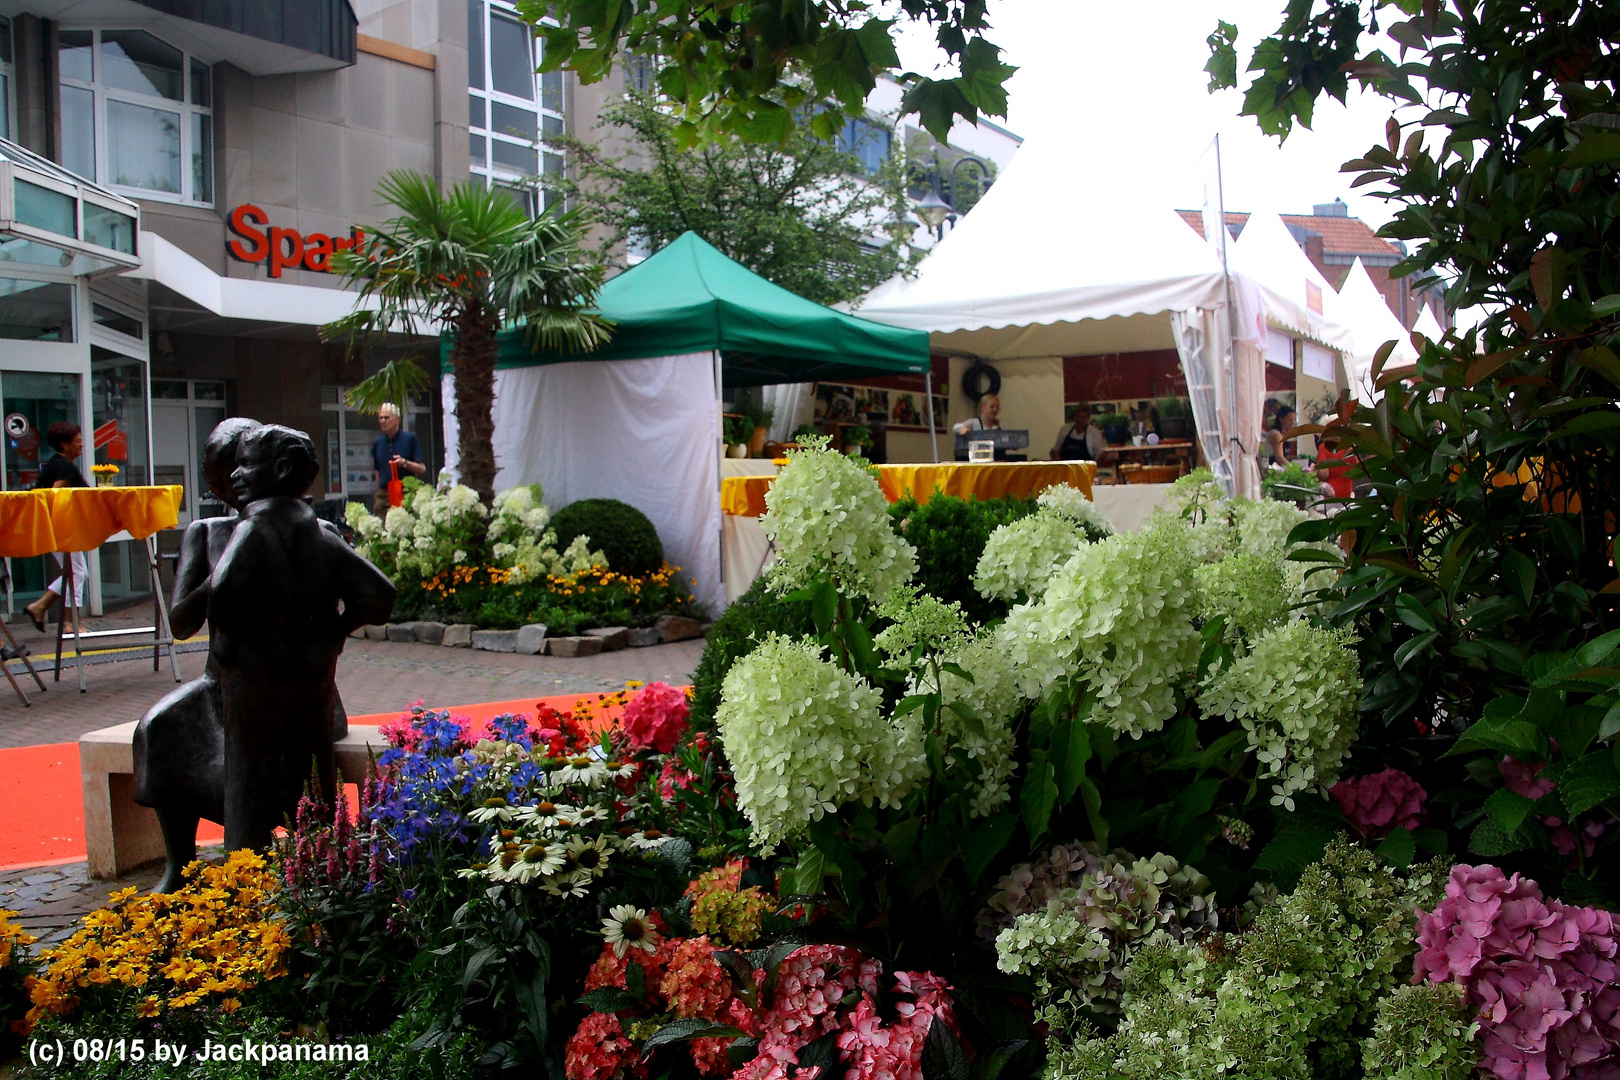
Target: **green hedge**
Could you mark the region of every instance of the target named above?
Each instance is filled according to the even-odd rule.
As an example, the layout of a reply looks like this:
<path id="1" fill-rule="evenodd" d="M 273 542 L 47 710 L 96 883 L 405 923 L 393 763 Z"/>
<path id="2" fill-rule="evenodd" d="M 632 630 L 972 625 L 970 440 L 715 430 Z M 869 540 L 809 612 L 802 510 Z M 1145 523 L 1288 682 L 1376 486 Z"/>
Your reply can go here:
<path id="1" fill-rule="evenodd" d="M 919 567 L 916 582 L 920 589 L 941 600 L 958 602 L 971 620 L 982 623 L 1006 615 L 1009 606 L 1003 601 L 982 598 L 972 586 L 975 569 L 990 534 L 998 527 L 1025 517 L 1038 509 L 1035 500 L 1013 497 L 984 500 L 959 498 L 937 494 L 921 507 L 911 498 L 891 505 L 891 519 L 897 531 L 917 549 Z"/>
<path id="2" fill-rule="evenodd" d="M 664 562 L 664 552 L 655 527 L 642 512 L 627 504 L 614 499 L 598 498 L 577 501 L 559 510 L 551 519 L 551 526 L 556 531 L 558 548 L 564 550 L 579 535 L 588 535 L 592 549 L 602 550 L 612 571 L 631 576 L 643 576 L 660 570 Z"/>
<path id="3" fill-rule="evenodd" d="M 720 702 L 722 681 L 734 662 L 751 651 L 768 631 L 798 636 L 814 634 L 809 602 L 799 601 L 789 602 L 768 590 L 762 576 L 710 626 L 703 653 L 693 675 L 694 690 L 691 705 L 691 722 L 700 730 L 714 729 L 714 714 Z"/>

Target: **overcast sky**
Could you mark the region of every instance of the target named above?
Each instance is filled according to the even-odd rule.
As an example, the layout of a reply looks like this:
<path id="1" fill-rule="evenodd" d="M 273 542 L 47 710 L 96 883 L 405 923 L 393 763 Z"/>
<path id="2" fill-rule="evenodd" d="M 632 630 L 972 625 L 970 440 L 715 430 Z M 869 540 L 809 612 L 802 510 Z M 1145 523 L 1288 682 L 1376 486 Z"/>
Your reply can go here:
<path id="1" fill-rule="evenodd" d="M 1285 0 L 990 0 L 991 40 L 1003 48 L 1006 61 L 1021 68 L 1010 81 L 1008 128 L 1027 139 L 1055 140 L 1063 146 L 1077 183 L 1076 197 L 1104 201 L 1124 183 L 1175 208 L 1196 208 L 1202 188 L 1196 162 L 1217 132 L 1221 137 L 1227 209 L 1267 208 L 1286 213 L 1310 213 L 1312 204 L 1343 197 L 1352 213 L 1377 227 L 1393 216 L 1390 204 L 1350 190 L 1353 174 L 1341 174 L 1338 167 L 1383 139 L 1383 127 L 1393 108 L 1387 100 L 1352 89 L 1348 107 L 1326 98 L 1318 106 L 1313 130 L 1296 129 L 1283 144 L 1261 134 L 1252 117 L 1240 117 L 1241 93 L 1207 93 L 1207 38 L 1219 18 L 1238 25 L 1240 59 L 1279 24 Z M 939 55 L 928 32 L 907 32 L 901 40 L 901 61 L 923 74 L 933 72 Z"/>

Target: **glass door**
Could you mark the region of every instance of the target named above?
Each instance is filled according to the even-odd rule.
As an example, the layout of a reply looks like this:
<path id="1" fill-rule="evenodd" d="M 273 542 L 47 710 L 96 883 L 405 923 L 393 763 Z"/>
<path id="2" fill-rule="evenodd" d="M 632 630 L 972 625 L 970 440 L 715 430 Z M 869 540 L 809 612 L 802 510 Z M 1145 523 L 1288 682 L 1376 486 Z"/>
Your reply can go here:
<path id="1" fill-rule="evenodd" d="M 119 471 L 108 481 L 115 486 L 137 486 L 151 483 L 148 430 L 147 363 L 95 344 L 91 346 L 91 381 L 93 437 L 86 440 L 94 452 L 94 463 L 99 466 L 115 466 Z M 143 541 L 126 540 L 108 543 L 99 548 L 103 602 L 151 594 L 151 577 Z"/>
<path id="2" fill-rule="evenodd" d="M 61 421 L 80 424 L 79 396 L 81 379 L 78 375 L 32 372 L 0 371 L 0 407 L 4 414 L 4 489 L 9 490 L 27 490 L 36 482 L 41 465 L 56 452 L 45 442 L 45 435 L 52 424 Z M 35 558 L 11 560 L 14 593 L 18 600 L 29 601 L 41 594 L 54 569 L 48 555 Z"/>
<path id="3" fill-rule="evenodd" d="M 179 523 L 182 527 L 199 518 L 225 516 L 226 508 L 208 489 L 202 470 L 202 457 L 207 438 L 214 428 L 227 417 L 225 383 L 215 380 L 152 379 L 153 484 L 182 484 L 184 495 Z"/>

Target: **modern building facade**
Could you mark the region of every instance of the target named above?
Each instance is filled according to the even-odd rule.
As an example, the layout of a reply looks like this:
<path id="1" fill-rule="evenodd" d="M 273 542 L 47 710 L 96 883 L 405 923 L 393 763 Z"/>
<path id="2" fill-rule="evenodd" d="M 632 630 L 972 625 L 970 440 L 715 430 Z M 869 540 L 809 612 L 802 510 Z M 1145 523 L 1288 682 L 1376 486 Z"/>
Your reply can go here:
<path id="1" fill-rule="evenodd" d="M 528 181 L 566 166 L 547 141 L 566 131 L 588 137 L 613 82 L 583 87 L 572 76 L 535 74 L 541 44 L 503 0 L 0 0 L 0 134 L 46 169 L 58 165 L 84 220 L 68 229 L 82 242 L 99 210 L 121 206 L 140 221 L 123 260 L 46 252 L 0 217 L 0 408 L 7 418 L 4 487 L 27 487 L 48 451 L 39 436 L 56 419 L 80 422 L 96 462 L 120 466 L 119 483 L 180 483 L 187 493 L 183 521 L 218 511 L 199 475 L 202 442 L 219 419 L 241 414 L 310 431 L 326 465 L 311 495 L 323 501 L 369 496 L 375 481 L 368 461 L 376 421 L 344 406 L 344 392 L 406 346 L 358 359 L 318 339 L 317 327 L 353 309 L 326 262 L 363 224 L 386 216 L 376 186 L 392 169 L 413 169 L 447 185 L 476 178 L 539 211 L 544 198 Z M 151 591 L 149 576 L 128 542 L 114 542 L 93 559 L 91 607 Z M 435 395 L 423 395 L 408 415 L 434 467 L 443 459 Z M 44 560 L 12 564 L 17 603 L 44 587 Z"/>

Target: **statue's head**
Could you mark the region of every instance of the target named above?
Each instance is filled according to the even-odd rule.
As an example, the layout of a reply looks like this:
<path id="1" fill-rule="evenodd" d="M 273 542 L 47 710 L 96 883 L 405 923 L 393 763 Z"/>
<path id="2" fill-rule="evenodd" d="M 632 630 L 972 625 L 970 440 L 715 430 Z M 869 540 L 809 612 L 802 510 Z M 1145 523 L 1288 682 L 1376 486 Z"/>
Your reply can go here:
<path id="1" fill-rule="evenodd" d="M 242 504 L 273 496 L 302 496 L 319 471 L 313 442 L 307 434 L 284 426 L 271 424 L 258 427 L 243 434 L 237 443 L 236 466 L 232 474 L 232 484 Z"/>
<path id="2" fill-rule="evenodd" d="M 240 442 L 245 435 L 261 426 L 259 422 L 245 417 L 231 417 L 215 427 L 206 442 L 203 457 L 203 469 L 204 477 L 213 493 L 229 507 L 240 511 L 242 504 L 233 488 L 232 475 L 237 465 Z"/>

